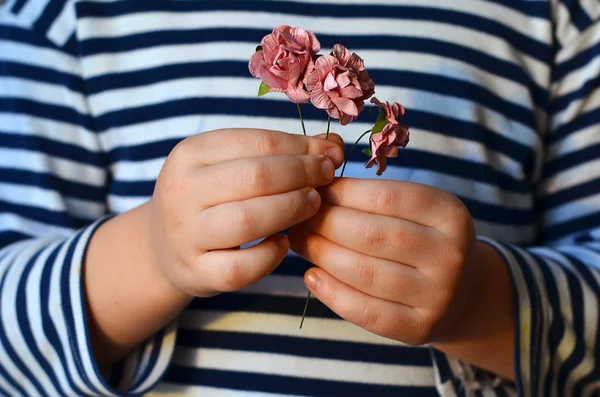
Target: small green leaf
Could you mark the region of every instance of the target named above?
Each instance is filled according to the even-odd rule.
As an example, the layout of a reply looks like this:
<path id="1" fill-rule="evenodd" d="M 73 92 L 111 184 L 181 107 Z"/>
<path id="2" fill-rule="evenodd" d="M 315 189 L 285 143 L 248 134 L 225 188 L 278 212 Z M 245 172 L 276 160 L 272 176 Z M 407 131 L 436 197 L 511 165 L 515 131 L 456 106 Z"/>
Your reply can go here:
<path id="1" fill-rule="evenodd" d="M 369 157 L 369 158 L 372 157 L 372 150 L 369 148 L 367 148 L 362 150 L 362 153 Z"/>
<path id="2" fill-rule="evenodd" d="M 377 120 L 373 128 L 372 127 L 371 135 L 377 133 L 381 132 L 387 124 L 389 124 L 388 120 L 386 118 L 386 112 L 382 109 L 380 109 L 379 115 Z"/>
<path id="3" fill-rule="evenodd" d="M 270 87 L 263 82 L 262 81 L 259 87 L 258 94 L 259 97 L 268 94 L 270 91 Z"/>
<path id="4" fill-rule="evenodd" d="M 257 52 L 263 50 L 263 47 L 260 45 L 256 47 L 255 52 Z"/>

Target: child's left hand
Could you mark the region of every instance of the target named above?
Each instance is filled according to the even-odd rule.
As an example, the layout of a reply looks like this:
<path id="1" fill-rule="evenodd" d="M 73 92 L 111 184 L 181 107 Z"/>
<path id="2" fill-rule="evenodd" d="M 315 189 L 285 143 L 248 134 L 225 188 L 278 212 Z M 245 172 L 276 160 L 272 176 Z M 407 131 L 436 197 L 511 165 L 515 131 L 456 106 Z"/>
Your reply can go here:
<path id="1" fill-rule="evenodd" d="M 317 215 L 292 229 L 289 235 L 293 250 L 317 266 L 306 273 L 305 284 L 317 298 L 343 318 L 374 333 L 412 345 L 440 342 L 452 337 L 453 328 L 470 293 L 473 277 L 476 240 L 473 222 L 469 212 L 459 199 L 444 191 L 420 184 L 392 181 L 342 178 L 319 190 L 322 197 L 322 205 Z"/>

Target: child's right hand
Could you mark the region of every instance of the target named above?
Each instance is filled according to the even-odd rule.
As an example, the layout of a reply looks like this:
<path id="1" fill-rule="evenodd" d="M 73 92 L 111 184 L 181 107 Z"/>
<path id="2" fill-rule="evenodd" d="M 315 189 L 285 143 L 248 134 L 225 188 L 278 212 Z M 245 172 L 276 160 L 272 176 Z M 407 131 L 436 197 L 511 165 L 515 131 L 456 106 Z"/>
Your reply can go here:
<path id="1" fill-rule="evenodd" d="M 314 216 L 320 205 L 320 197 L 313 188 L 328 184 L 334 179 L 334 170 L 343 163 L 342 138 L 331 133 L 327 141 L 320 137 L 308 137 L 267 130 L 245 129 L 228 129 L 203 133 L 184 140 L 169 155 L 158 178 L 154 194 L 149 204 L 150 244 L 159 270 L 177 290 L 189 296 L 204 297 L 239 289 L 254 283 L 274 270 L 286 255 L 289 245 L 286 237 L 279 232 Z M 259 245 L 240 250 L 239 246 L 266 237 Z"/>

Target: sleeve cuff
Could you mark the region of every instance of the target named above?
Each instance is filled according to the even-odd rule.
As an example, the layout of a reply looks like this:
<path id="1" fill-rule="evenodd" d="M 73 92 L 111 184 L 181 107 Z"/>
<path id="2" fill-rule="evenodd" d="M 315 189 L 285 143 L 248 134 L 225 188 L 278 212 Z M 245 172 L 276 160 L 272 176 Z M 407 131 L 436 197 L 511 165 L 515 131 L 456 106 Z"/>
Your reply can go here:
<path id="1" fill-rule="evenodd" d="M 69 348 L 74 372 L 75 384 L 80 384 L 79 388 L 86 395 L 121 396 L 141 395 L 150 390 L 158 383 L 167 369 L 175 347 L 176 327 L 175 322 L 171 323 L 152 337 L 136 350 L 123 360 L 118 376 L 118 381 L 114 384 L 103 377 L 95 360 L 90 341 L 87 319 L 85 296 L 83 289 L 82 266 L 85 254 L 90 238 L 98 227 L 111 217 L 107 217 L 84 229 L 67 243 L 66 255 L 71 257 L 65 259 L 65 266 L 62 270 L 61 297 L 68 338 L 68 343 L 65 347 Z"/>

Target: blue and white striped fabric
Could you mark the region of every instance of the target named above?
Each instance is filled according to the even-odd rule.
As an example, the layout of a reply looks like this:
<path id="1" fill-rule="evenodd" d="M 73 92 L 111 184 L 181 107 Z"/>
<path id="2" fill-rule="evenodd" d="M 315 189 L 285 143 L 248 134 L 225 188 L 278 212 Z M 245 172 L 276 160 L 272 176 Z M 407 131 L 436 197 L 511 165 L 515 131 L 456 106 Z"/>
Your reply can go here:
<path id="1" fill-rule="evenodd" d="M 394 0 L 198 1 L 4 0 L 0 11 L 0 396 L 108 395 L 305 396 L 458 396 L 467 395 L 600 396 L 600 3 L 596 0 Z M 257 81 L 248 74 L 247 61 L 263 35 L 282 23 L 315 31 L 325 50 L 339 41 L 362 56 L 374 79 L 378 98 L 402 103 L 408 111 L 404 120 L 411 128 L 411 143 L 391 165 L 384 177 L 434 185 L 454 193 L 466 203 L 475 220 L 479 237 L 500 250 L 512 272 L 517 298 L 516 385 L 425 347 L 409 347 L 376 336 L 345 322 L 314 301 L 304 330 L 297 329 L 305 292 L 301 276 L 310 264 L 291 254 L 274 274 L 246 290 L 193 302 L 177 320 L 129 357 L 111 383 L 104 381 L 94 361 L 88 336 L 81 276 L 82 259 L 91 235 L 104 217 L 131 209 L 149 199 L 162 163 L 175 144 L 189 135 L 224 127 L 260 127 L 300 133 L 295 107 L 277 94 L 256 99 Z M 337 130 L 349 144 L 370 125 L 367 111 L 355 124 Z M 306 107 L 307 127 L 313 134 L 324 131 L 325 115 Z M 347 169 L 347 176 L 374 178 L 374 171 L 363 169 L 364 159 L 357 155 Z"/>

